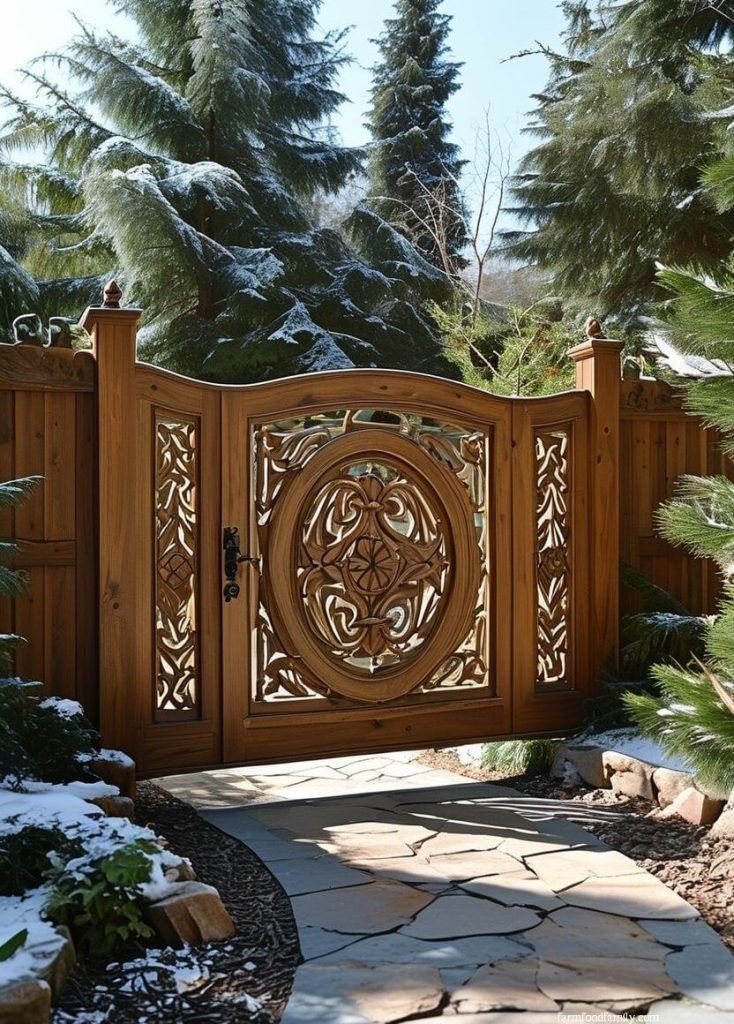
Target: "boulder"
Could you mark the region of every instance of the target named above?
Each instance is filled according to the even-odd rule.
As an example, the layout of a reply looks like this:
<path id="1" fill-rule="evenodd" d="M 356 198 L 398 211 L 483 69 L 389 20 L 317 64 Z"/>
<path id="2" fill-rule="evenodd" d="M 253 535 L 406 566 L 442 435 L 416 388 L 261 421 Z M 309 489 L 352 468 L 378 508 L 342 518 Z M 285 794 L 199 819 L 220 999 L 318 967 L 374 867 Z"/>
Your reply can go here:
<path id="1" fill-rule="evenodd" d="M 182 858 L 178 864 L 170 867 L 165 871 L 165 876 L 168 881 L 175 882 L 192 881 L 196 879 L 196 874 L 190 862 L 187 858 Z"/>
<path id="2" fill-rule="evenodd" d="M 665 817 L 677 815 L 694 825 L 708 825 L 716 821 L 725 806 L 725 801 L 709 797 L 693 786 L 689 786 L 678 795 L 666 808 L 663 813 Z"/>
<path id="3" fill-rule="evenodd" d="M 693 786 L 692 776 L 688 773 L 663 767 L 654 769 L 653 780 L 657 793 L 657 800 L 661 807 L 667 807 L 685 790 Z"/>
<path id="4" fill-rule="evenodd" d="M 38 979 L 27 979 L 0 986 L 0 1024 L 48 1024 L 51 1004 L 51 988 L 45 981 Z"/>
<path id="5" fill-rule="evenodd" d="M 76 963 L 76 953 L 72 938 L 66 926 L 58 926 L 55 931 L 63 937 L 63 942 L 54 956 L 38 973 L 40 978 L 50 986 L 52 1002 L 56 1003 L 60 998 L 69 976 Z"/>
<path id="6" fill-rule="evenodd" d="M 719 817 L 714 823 L 711 830 L 711 834 L 715 836 L 730 838 L 734 839 L 734 793 L 732 793 L 729 798 Z"/>
<path id="7" fill-rule="evenodd" d="M 226 939 L 234 935 L 235 927 L 215 888 L 196 881 L 181 882 L 173 894 L 149 905 L 146 911 L 149 920 L 165 943 L 179 947 L 184 944 L 196 944 Z"/>
<path id="8" fill-rule="evenodd" d="M 136 789 L 136 774 L 135 761 L 118 751 L 109 751 L 103 750 L 90 761 L 90 768 L 105 782 L 115 786 L 119 789 L 122 796 L 134 800 Z"/>
<path id="9" fill-rule="evenodd" d="M 610 782 L 605 772 L 603 760 L 603 748 L 591 745 L 580 745 L 576 746 L 567 746 L 566 751 L 566 758 L 573 766 L 583 780 L 589 785 L 595 788 L 609 788 Z"/>
<path id="10" fill-rule="evenodd" d="M 133 820 L 134 816 L 134 805 L 132 800 L 128 797 L 120 795 L 110 795 L 92 798 L 91 802 L 102 809 L 105 814 L 110 817 L 123 817 Z"/>
<path id="11" fill-rule="evenodd" d="M 654 767 L 628 755 L 613 751 L 605 751 L 602 756 L 605 774 L 608 779 L 615 794 L 629 797 L 650 800 L 655 799 L 655 792 L 653 780 Z"/>

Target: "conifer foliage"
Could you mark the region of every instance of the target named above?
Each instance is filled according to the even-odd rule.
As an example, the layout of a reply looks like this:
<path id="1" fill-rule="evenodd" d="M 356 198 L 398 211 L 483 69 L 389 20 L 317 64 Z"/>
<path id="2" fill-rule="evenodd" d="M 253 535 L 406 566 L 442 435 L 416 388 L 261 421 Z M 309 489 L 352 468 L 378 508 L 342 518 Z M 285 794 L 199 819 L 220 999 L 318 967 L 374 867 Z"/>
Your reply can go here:
<path id="1" fill-rule="evenodd" d="M 139 41 L 134 43 L 84 27 L 67 48 L 36 63 L 28 73 L 41 92 L 38 104 L 4 94 L 12 113 L 0 142 L 0 181 L 5 187 L 0 224 L 13 222 L 30 193 L 30 238 L 19 253 L 0 253 L 0 288 L 7 306 L 15 303 L 10 287 L 32 293 L 25 270 L 36 278 L 45 312 L 75 314 L 99 294 L 100 276 L 115 272 L 124 280 L 126 298 L 144 308 L 146 319 L 141 338 L 143 356 L 189 374 L 220 381 L 245 381 L 350 365 L 384 365 L 452 374 L 433 326 L 418 310 L 423 298 L 445 296 L 449 282 L 400 238 L 391 248 L 393 255 L 365 263 L 336 231 L 314 229 L 305 212 L 307 198 L 318 190 L 335 191 L 360 167 L 361 153 L 338 146 L 324 123 L 343 98 L 333 86 L 343 57 L 339 36 L 315 37 L 316 0 L 116 0 L 116 7 L 137 22 Z M 40 148 L 47 158 L 42 166 L 21 162 L 29 147 Z"/>
<path id="2" fill-rule="evenodd" d="M 712 559 L 718 565 L 723 583 L 723 598 L 718 615 L 707 628 L 704 639 L 709 662 L 690 666 L 658 665 L 653 671 L 662 696 L 627 695 L 627 703 L 640 726 L 670 751 L 686 759 L 702 782 L 725 797 L 734 789 L 734 483 L 723 476 L 697 477 L 683 477 L 676 496 L 659 512 L 660 531 L 674 543 L 685 546 L 696 555 Z M 659 277 L 673 295 L 669 323 L 673 341 L 683 351 L 712 360 L 722 369 L 721 375 L 699 379 L 689 387 L 688 406 L 723 434 L 726 454 L 734 456 L 734 260 L 731 256 L 721 267 L 720 284 L 689 270 L 663 269 Z M 722 210 L 733 209 L 734 152 L 709 165 L 705 175 Z"/>
<path id="3" fill-rule="evenodd" d="M 599 312 L 636 327 L 661 294 L 655 283 L 656 260 L 668 265 L 687 264 L 714 275 L 732 248 L 734 212 L 720 213 L 700 177 L 700 170 L 720 143 L 720 120 L 707 112 L 717 108 L 716 94 L 731 72 L 729 51 L 734 40 L 734 4 L 729 0 L 713 3 L 684 0 L 565 0 L 567 26 L 562 53 L 544 49 L 552 70 L 547 88 L 539 96 L 529 131 L 539 140 L 522 162 L 514 187 L 514 208 L 528 229 L 509 233 L 510 250 L 516 257 L 553 269 L 555 291 L 577 297 L 592 296 Z"/>
<path id="4" fill-rule="evenodd" d="M 458 180 L 464 162 L 458 158 L 458 147 L 450 141 L 451 125 L 445 114 L 446 101 L 457 90 L 460 64 L 447 60 L 447 42 L 452 18 L 439 12 L 441 0 L 396 0 L 396 17 L 386 21 L 384 33 L 378 41 L 381 58 L 375 69 L 369 125 L 375 143 L 369 164 L 370 190 L 376 210 L 407 237 L 434 265 L 454 275 L 464 264 L 461 254 L 467 240 L 463 207 Z"/>

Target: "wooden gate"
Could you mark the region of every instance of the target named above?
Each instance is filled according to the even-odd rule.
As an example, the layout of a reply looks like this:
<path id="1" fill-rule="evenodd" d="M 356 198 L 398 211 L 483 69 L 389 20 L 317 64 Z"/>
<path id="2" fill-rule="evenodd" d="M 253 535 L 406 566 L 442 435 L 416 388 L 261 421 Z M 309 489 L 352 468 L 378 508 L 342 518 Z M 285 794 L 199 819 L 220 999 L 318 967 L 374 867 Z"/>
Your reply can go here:
<path id="1" fill-rule="evenodd" d="M 514 735 L 559 735 L 580 725 L 599 665 L 615 655 L 617 629 L 619 343 L 593 339 L 576 348 L 579 390 L 543 399 L 502 399 L 448 380 L 385 370 L 337 371 L 242 387 L 216 387 L 134 361 L 138 312 L 109 305 L 88 309 L 83 322 L 93 337 L 93 355 L 55 354 L 63 362 L 83 369 L 84 390 L 94 392 L 96 439 L 87 485 L 93 489 L 97 537 L 75 537 L 76 545 L 97 546 L 100 722 L 105 742 L 131 751 L 144 774 L 402 747 L 435 746 Z"/>

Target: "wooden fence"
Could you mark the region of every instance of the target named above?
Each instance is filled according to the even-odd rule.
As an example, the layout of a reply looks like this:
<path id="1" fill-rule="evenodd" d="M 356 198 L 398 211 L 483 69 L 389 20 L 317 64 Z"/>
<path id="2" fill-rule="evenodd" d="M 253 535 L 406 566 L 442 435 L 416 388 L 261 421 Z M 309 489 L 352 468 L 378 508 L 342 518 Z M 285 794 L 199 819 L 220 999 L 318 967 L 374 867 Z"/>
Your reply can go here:
<path id="1" fill-rule="evenodd" d="M 683 394 L 662 381 L 643 379 L 622 381 L 620 402 L 620 553 L 622 561 L 643 572 L 655 583 L 680 601 L 695 615 L 714 611 L 719 589 L 719 581 L 714 563 L 688 555 L 685 550 L 670 544 L 656 531 L 655 514 L 661 503 L 672 496 L 680 475 L 722 474 L 734 480 L 734 463 L 722 453 L 720 436 L 684 409 Z M 640 595 L 623 586 L 621 596 L 621 615 L 641 609 Z"/>
<path id="2" fill-rule="evenodd" d="M 501 399 L 435 378 L 381 371 L 353 371 L 233 389 L 189 380 L 134 361 L 137 311 L 118 307 L 119 292 L 108 286 L 104 305 L 88 310 L 82 322 L 92 334 L 92 352 L 39 344 L 0 345 L 0 478 L 42 475 L 45 482 L 26 506 L 0 514 L 0 535 L 16 538 L 30 584 L 24 597 L 0 603 L 0 628 L 28 637 L 15 662 L 19 676 L 42 679 L 49 693 L 81 700 L 109 742 L 134 752 L 148 774 L 213 764 L 287 758 L 295 746 L 302 755 L 363 747 L 371 749 L 567 731 L 580 723 L 596 670 L 616 654 L 619 614 L 639 608 L 638 597 L 618 588 L 618 555 L 697 612 L 713 610 L 718 585 L 712 566 L 666 544 L 655 532 L 654 513 L 682 473 L 734 472 L 714 433 L 682 409 L 681 396 L 660 381 L 620 381 L 619 344 L 592 336 L 570 353 L 577 363 L 577 392 L 545 399 Z M 480 575 L 488 588 L 476 607 L 486 623 L 474 632 L 484 646 L 472 659 L 472 685 L 434 689 L 430 672 L 415 691 L 371 710 L 349 701 L 344 674 L 334 669 L 337 691 L 309 690 L 298 677 L 298 650 L 287 658 L 296 700 L 259 704 L 263 682 L 255 666 L 273 625 L 257 594 L 277 608 L 291 584 L 280 582 L 280 598 L 256 574 L 268 547 L 254 492 L 263 448 L 271 472 L 288 472 L 294 454 L 277 455 L 275 440 L 300 458 L 315 421 L 334 451 L 358 451 L 356 410 L 349 412 L 349 395 L 394 415 L 393 429 L 384 418 L 359 436 L 373 440 L 375 460 L 398 460 L 418 507 L 439 509 L 431 527 L 447 553 L 455 548 L 468 482 L 484 488 Z M 228 563 L 221 547 L 222 528 L 239 525 L 244 565 Z M 155 689 L 184 694 L 190 675 L 195 698 L 160 702 Z M 316 460 L 331 481 L 343 470 L 321 452 Z M 449 527 L 441 527 L 440 501 L 458 502 Z M 416 643 L 441 644 L 429 617 Z M 283 526 L 281 548 L 296 559 L 296 541 Z M 222 599 L 223 577 L 243 595 L 230 603 Z M 301 629 L 305 646 L 318 615 Z M 559 669 L 543 678 L 543 660 Z M 429 599 L 439 607 L 442 583 Z M 278 627 L 287 634 L 293 626 L 287 617 Z M 446 554 L 435 569 L 446 574 Z M 466 506 L 469 523 L 480 514 Z"/>

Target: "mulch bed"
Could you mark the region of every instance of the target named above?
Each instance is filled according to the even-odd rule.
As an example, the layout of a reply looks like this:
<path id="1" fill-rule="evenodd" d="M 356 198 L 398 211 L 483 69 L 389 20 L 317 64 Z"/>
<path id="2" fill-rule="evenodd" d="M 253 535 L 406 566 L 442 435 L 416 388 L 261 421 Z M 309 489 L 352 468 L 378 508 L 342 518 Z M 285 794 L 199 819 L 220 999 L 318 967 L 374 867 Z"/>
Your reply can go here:
<path id="1" fill-rule="evenodd" d="M 141 783 L 136 801 L 136 820 L 164 838 L 174 852 L 190 858 L 198 880 L 216 886 L 237 928 L 234 939 L 182 951 L 154 950 L 136 943 L 113 960 L 86 960 L 74 970 L 59 1006 L 53 1013 L 54 1024 L 171 1024 L 194 1021 L 204 1024 L 240 1024 L 244 1021 L 265 1024 L 279 1021 L 289 995 L 300 954 L 296 927 L 288 897 L 258 857 L 240 842 L 203 821 L 192 808 L 151 783 Z"/>
<path id="2" fill-rule="evenodd" d="M 734 951 L 734 851 L 731 840 L 712 836 L 709 827 L 696 827 L 677 817 L 661 819 L 654 814 L 658 806 L 642 800 L 617 797 L 609 790 L 594 790 L 583 784 L 567 787 L 552 778 L 522 775 L 509 777 L 498 772 L 465 766 L 454 754 L 432 750 L 421 755 L 419 760 L 434 767 L 457 772 L 479 781 L 503 783 L 531 796 L 583 802 L 587 804 L 611 807 L 624 816 L 616 820 L 584 822 L 583 827 L 594 833 L 609 846 L 625 854 L 658 878 L 698 909 L 703 919 L 718 932 L 724 942 Z"/>

